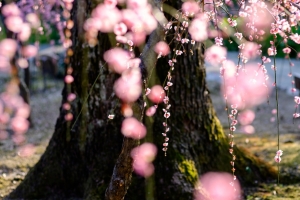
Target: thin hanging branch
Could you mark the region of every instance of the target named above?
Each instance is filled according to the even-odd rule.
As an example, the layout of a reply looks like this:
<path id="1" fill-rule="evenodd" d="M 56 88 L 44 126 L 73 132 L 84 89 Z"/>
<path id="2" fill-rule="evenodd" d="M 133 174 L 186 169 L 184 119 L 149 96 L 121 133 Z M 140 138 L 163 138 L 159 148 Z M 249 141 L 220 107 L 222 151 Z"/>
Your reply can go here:
<path id="1" fill-rule="evenodd" d="M 140 141 L 124 137 L 123 144 L 121 152 L 118 158 L 113 171 L 112 177 L 110 181 L 109 185 L 105 193 L 105 200 L 123 200 L 131 183 L 133 169 L 132 165 L 133 161 L 130 154 L 132 149 L 138 145 Z M 149 40 L 146 45 L 143 51 L 141 58 L 146 67 L 147 72 L 151 69 L 156 66 L 157 56 L 153 49 L 154 45 L 161 40 L 163 36 L 162 32 L 162 27 L 159 27 L 151 34 Z M 140 119 L 142 115 L 141 105 L 140 107 L 136 102 L 134 108 L 133 107 L 134 116 Z"/>

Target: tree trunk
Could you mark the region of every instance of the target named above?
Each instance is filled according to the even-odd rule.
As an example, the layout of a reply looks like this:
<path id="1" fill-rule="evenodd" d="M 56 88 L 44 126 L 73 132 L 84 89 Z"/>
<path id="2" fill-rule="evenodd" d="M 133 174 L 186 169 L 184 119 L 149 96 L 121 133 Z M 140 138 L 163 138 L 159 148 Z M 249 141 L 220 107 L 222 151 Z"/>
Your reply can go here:
<path id="1" fill-rule="evenodd" d="M 120 131 L 123 116 L 119 113 L 120 103 L 113 92 L 113 85 L 116 75 L 110 73 L 104 63 L 102 56 L 104 52 L 110 48 L 109 37 L 105 34 L 100 34 L 98 45 L 94 48 L 87 47 L 84 43 L 83 37 L 82 22 L 86 18 L 85 14 L 90 12 L 93 5 L 91 1 L 77 0 L 74 6 L 72 15 L 76 26 L 73 31 L 73 48 L 74 54 L 71 60 L 73 71 L 74 81 L 71 87 L 77 97 L 72 104 L 72 111 L 75 119 L 70 123 L 65 121 L 64 116 L 66 112 L 61 108 L 56 124 L 55 131 L 44 154 L 36 165 L 30 170 L 25 179 L 7 198 L 38 199 L 105 199 L 105 192 L 111 182 L 116 183 L 119 188 L 116 192 L 126 193 L 131 179 L 131 157 L 124 150 L 130 151 L 138 142 L 123 137 Z M 178 57 L 172 79 L 173 85 L 170 89 L 171 116 L 168 122 L 170 129 L 168 133 L 170 140 L 166 157 L 161 149 L 164 138 L 161 134 L 163 130 L 162 122 L 164 121 L 163 114 L 160 106 L 154 118 L 145 118 L 148 134 L 146 141 L 153 141 L 159 149 L 155 164 L 155 175 L 146 180 L 134 174 L 133 179 L 125 198 L 129 200 L 140 199 L 193 199 L 193 189 L 198 176 L 208 171 L 231 171 L 229 145 L 214 111 L 205 80 L 205 70 L 203 60 L 203 52 L 199 45 L 185 47 L 192 50 L 193 54 L 188 51 L 184 56 Z M 235 148 L 236 159 L 236 176 L 244 183 L 252 183 L 252 180 L 262 181 L 272 178 L 276 175 L 272 168 L 243 150 Z M 161 81 L 165 78 L 168 68 L 166 59 L 160 59 L 156 65 L 157 75 Z M 120 171 L 122 179 L 111 179 L 114 168 Z M 66 102 L 67 92 L 66 86 L 62 92 L 63 98 L 62 103 Z M 107 117 L 112 111 L 116 117 L 111 121 Z M 121 159 L 124 159 L 124 171 L 119 170 L 122 165 Z M 123 199 L 124 195 L 120 195 L 113 200 Z"/>

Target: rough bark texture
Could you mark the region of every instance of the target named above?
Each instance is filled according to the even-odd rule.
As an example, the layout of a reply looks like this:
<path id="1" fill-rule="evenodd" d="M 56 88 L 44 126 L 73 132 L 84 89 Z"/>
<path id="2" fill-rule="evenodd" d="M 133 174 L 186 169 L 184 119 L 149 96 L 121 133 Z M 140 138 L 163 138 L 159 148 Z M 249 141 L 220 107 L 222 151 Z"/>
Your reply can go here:
<path id="1" fill-rule="evenodd" d="M 44 154 L 34 168 L 30 170 L 24 181 L 9 195 L 8 199 L 105 199 L 105 192 L 110 183 L 125 187 L 115 192 L 109 191 L 117 196 L 114 200 L 120 199 L 119 192 L 125 193 L 129 184 L 121 179 L 111 179 L 112 175 L 121 171 L 121 176 L 130 174 L 132 160 L 126 154 L 122 155 L 122 146 L 130 145 L 127 151 L 135 145 L 128 139 L 124 139 L 120 131 L 122 116 L 117 113 L 120 109 L 119 102 L 113 93 L 112 86 L 116 76 L 109 73 L 102 59 L 103 52 L 110 48 L 108 36 L 103 34 L 99 35 L 99 44 L 94 48 L 90 48 L 84 45 L 82 30 L 75 26 L 73 33 L 74 55 L 71 61 L 74 69 L 73 75 L 76 79 L 72 85 L 72 91 L 78 96 L 72 105 L 72 110 L 75 117 L 71 125 L 64 120 L 65 111 L 61 110 L 60 115 L 57 121 L 54 134 Z M 125 198 L 129 200 L 142 199 L 181 199 L 185 200 L 193 199 L 193 191 L 194 185 L 200 175 L 208 171 L 231 171 L 230 162 L 229 145 L 213 109 L 212 104 L 205 81 L 205 70 L 203 60 L 203 53 L 200 46 L 188 46 L 193 52 L 180 57 L 173 73 L 173 86 L 170 91 L 171 117 L 168 121 L 171 130 L 168 134 L 170 138 L 169 147 L 166 158 L 161 148 L 163 142 L 162 131 L 163 114 L 160 107 L 155 118 L 145 118 L 146 122 L 149 126 L 147 131 L 153 133 L 153 140 L 159 149 L 155 164 L 155 175 L 147 180 L 135 175 Z M 275 171 L 261 161 L 240 149 L 235 148 L 236 158 L 236 174 L 243 183 L 251 183 L 252 180 L 261 181 L 274 177 Z M 93 6 L 91 2 L 79 0 L 74 5 L 74 11 L 79 17 L 75 18 L 75 25 L 79 26 L 82 22 L 82 12 L 89 13 Z M 166 59 L 160 59 L 157 65 L 158 78 L 162 81 L 165 77 L 168 69 Z M 107 116 L 114 110 L 116 116 L 114 120 L 108 120 Z M 66 102 L 66 88 L 63 92 L 63 102 Z M 116 164 L 117 158 L 123 158 L 124 163 L 120 162 Z M 130 180 L 130 176 L 123 179 Z M 125 166 L 122 172 L 121 166 Z M 78 120 L 74 123 L 79 114 Z M 92 87 L 96 79 L 96 84 Z"/>

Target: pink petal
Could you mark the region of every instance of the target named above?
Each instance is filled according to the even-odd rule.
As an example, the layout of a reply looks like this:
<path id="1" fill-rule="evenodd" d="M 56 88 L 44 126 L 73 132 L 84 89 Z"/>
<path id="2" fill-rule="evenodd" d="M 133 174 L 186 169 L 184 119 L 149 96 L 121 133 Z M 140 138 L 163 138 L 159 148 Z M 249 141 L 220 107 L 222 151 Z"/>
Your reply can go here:
<path id="1" fill-rule="evenodd" d="M 158 42 L 155 46 L 154 51 L 158 54 L 164 56 L 168 55 L 170 53 L 170 49 L 169 45 L 165 42 L 163 41 Z"/>
<path id="2" fill-rule="evenodd" d="M 122 124 L 121 131 L 124 136 L 129 137 L 135 139 L 141 139 L 145 137 L 146 133 L 146 129 L 144 125 L 136 119 L 132 117 L 129 117 L 124 120 Z"/>
<path id="3" fill-rule="evenodd" d="M 156 107 L 154 106 L 152 106 L 146 110 L 146 115 L 150 117 L 154 115 L 156 112 Z"/>
<path id="4" fill-rule="evenodd" d="M 200 11 L 200 7 L 199 7 L 198 3 L 194 2 L 196 1 L 190 0 L 185 2 L 182 5 L 182 9 L 183 13 L 188 14 L 190 16 L 195 14 Z"/>
<path id="5" fill-rule="evenodd" d="M 11 59 L 14 55 L 17 49 L 17 42 L 15 40 L 11 39 L 5 39 L 0 42 L 0 55 L 2 55 Z"/>
<path id="6" fill-rule="evenodd" d="M 127 63 L 129 61 L 130 57 L 130 55 L 128 51 L 122 49 L 117 47 L 109 50 L 104 53 L 104 59 L 109 65 L 111 69 L 115 72 L 120 74 L 128 68 Z"/>
<path id="7" fill-rule="evenodd" d="M 18 151 L 18 155 L 22 157 L 28 157 L 32 156 L 35 152 L 35 150 L 36 150 L 34 145 L 30 144 L 26 144 L 25 146 L 20 147 Z"/>
<path id="8" fill-rule="evenodd" d="M 33 57 L 37 55 L 38 49 L 36 46 L 32 45 L 28 45 L 24 47 L 23 46 L 22 52 L 23 56 L 27 58 Z"/>
<path id="9" fill-rule="evenodd" d="M 5 19 L 5 23 L 7 28 L 8 29 L 13 32 L 15 33 L 19 33 L 22 29 L 22 27 L 23 21 L 21 17 L 17 16 L 9 16 L 9 17 Z"/>
<path id="10" fill-rule="evenodd" d="M 23 134 L 27 131 L 29 127 L 29 123 L 26 119 L 22 117 L 17 116 L 11 119 L 11 127 L 13 131 L 17 134 Z"/>
<path id="11" fill-rule="evenodd" d="M 151 143 L 145 143 L 135 148 L 131 151 L 131 156 L 133 159 L 133 167 L 135 172 L 140 175 L 146 177 L 148 177 L 152 175 L 154 171 L 154 167 L 152 163 L 150 163 L 154 160 L 157 153 L 157 149 L 156 146 Z"/>
<path id="12" fill-rule="evenodd" d="M 28 40 L 31 34 L 31 29 L 29 24 L 28 23 L 24 23 L 23 25 L 22 23 L 22 28 L 20 32 L 18 34 L 18 39 L 23 42 Z"/>
<path id="13" fill-rule="evenodd" d="M 151 101 L 155 103 L 159 103 L 162 102 L 165 96 L 165 93 L 163 87 L 159 85 L 156 85 L 152 87 L 151 90 L 150 94 L 147 96 Z"/>
<path id="14" fill-rule="evenodd" d="M 197 182 L 198 188 L 196 185 L 196 189 L 194 194 L 195 196 L 195 200 L 199 200 L 206 199 L 207 196 L 209 196 L 211 200 L 230 200 L 239 199 L 241 194 L 240 184 L 239 184 L 238 180 L 233 181 L 234 177 L 230 174 L 226 173 L 214 172 L 210 172 L 203 175 L 200 180 L 198 184 Z M 202 188 L 199 190 L 200 186 Z"/>
<path id="15" fill-rule="evenodd" d="M 21 14 L 21 12 L 18 6 L 14 3 L 9 3 L 11 4 L 4 5 L 2 8 L 2 12 L 1 10 L 2 15 L 6 17 L 11 16 L 20 16 Z"/>

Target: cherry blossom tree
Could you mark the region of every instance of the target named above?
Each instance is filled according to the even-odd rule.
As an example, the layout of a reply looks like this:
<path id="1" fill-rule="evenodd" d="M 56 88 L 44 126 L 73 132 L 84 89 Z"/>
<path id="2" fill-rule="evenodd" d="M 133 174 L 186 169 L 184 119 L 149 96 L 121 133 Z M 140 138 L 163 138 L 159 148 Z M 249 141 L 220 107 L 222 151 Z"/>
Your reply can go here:
<path id="1" fill-rule="evenodd" d="M 293 32 L 299 19 L 298 1 L 280 1 L 272 4 L 259 0 L 233 2 L 229 1 L 187 1 L 105 0 L 100 2 L 92 0 L 48 1 L 52 5 L 62 3 L 64 22 L 57 25 L 63 45 L 66 49 L 66 73 L 62 104 L 53 136 L 44 154 L 36 165 L 30 171 L 23 182 L 10 194 L 8 198 L 49 198 L 66 199 L 70 198 L 103 199 L 199 199 L 206 198 L 206 192 L 215 199 L 220 199 L 220 192 L 224 199 L 239 198 L 240 185 L 251 184 L 253 180 L 262 181 L 273 179 L 277 176 L 276 169 L 235 145 L 234 134 L 239 123 L 245 132 L 252 133 L 251 124 L 255 116 L 251 108 L 267 99 L 271 86 L 265 63 L 273 62 L 271 69 L 275 74 L 274 84 L 277 93 L 276 76 L 276 62 L 277 46 L 280 41 L 285 45 L 283 52 L 288 59 L 292 49 L 286 41 L 300 42 L 298 34 Z M 29 36 L 31 27 L 41 31 L 37 15 L 20 10 L 16 4 L 9 4 L 2 8 L 6 27 L 15 36 L 0 42 L 0 69 L 9 69 L 11 64 L 27 68 L 24 59 L 36 55 L 37 47 L 23 44 Z M 225 135 L 214 111 L 207 87 L 204 61 L 220 67 L 220 76 L 224 83 L 222 87 L 228 117 L 229 135 Z M 4 117 L 17 135 L 22 135 L 28 126 L 23 118 L 27 116 L 29 108 L 23 102 L 14 106 L 18 113 L 10 121 L 8 116 Z M 223 43 L 225 39 L 237 43 L 239 50 L 238 63 L 227 59 L 227 51 Z M 259 43 L 265 39 L 267 34 L 273 37 L 265 53 Z M 279 164 L 284 153 L 279 148 L 274 159 Z M 257 57 L 261 59 L 259 65 L 249 64 L 248 61 Z M 38 13 L 51 20 L 47 11 Z M 239 8 L 235 16 L 229 12 L 234 8 Z M 21 56 L 15 55 L 19 45 L 21 49 Z M 299 105 L 299 97 L 295 96 L 295 104 Z M 221 189 L 216 191 L 213 187 L 216 183 Z M 299 113 L 295 112 L 293 117 L 300 117 Z M 18 92 L 14 90 L 14 99 Z M 231 174 L 217 173 L 223 171 Z"/>

